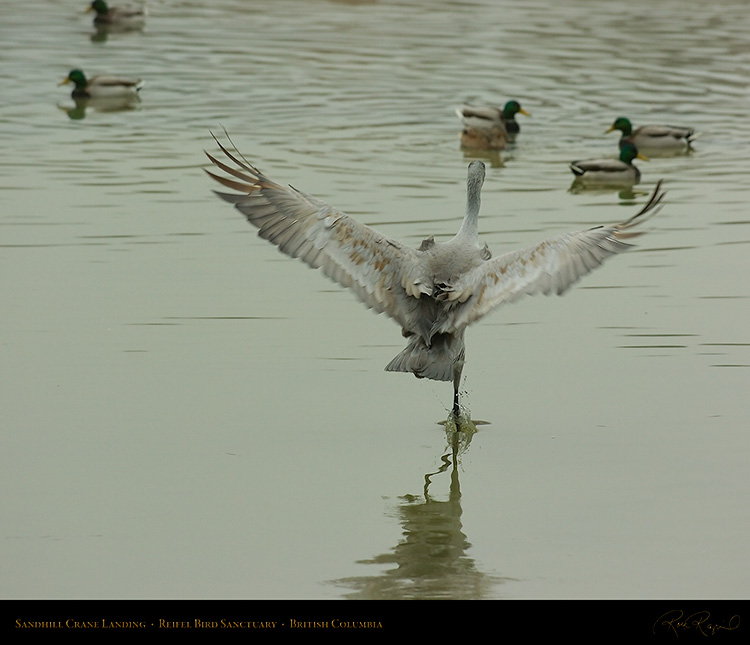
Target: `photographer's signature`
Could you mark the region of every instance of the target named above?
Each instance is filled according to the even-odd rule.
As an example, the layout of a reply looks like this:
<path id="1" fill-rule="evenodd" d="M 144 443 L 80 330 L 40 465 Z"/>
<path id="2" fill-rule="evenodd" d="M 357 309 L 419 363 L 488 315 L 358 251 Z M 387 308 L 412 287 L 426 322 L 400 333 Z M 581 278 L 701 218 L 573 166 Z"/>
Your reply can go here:
<path id="1" fill-rule="evenodd" d="M 653 633 L 665 632 L 671 632 L 677 637 L 684 633 L 689 632 L 706 636 L 713 636 L 721 632 L 737 630 L 740 624 L 740 616 L 736 614 L 727 619 L 721 620 L 712 619 L 709 611 L 698 611 L 687 615 L 681 610 L 672 610 L 665 613 L 657 619 L 653 626 Z"/>

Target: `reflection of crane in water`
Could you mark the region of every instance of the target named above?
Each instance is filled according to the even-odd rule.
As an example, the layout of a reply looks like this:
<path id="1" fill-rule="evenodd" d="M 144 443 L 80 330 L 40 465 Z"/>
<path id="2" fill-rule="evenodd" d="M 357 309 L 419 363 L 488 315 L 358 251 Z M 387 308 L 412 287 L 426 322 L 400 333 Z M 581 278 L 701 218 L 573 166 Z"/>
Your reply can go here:
<path id="1" fill-rule="evenodd" d="M 425 474 L 423 495 L 404 495 L 399 498 L 397 516 L 401 529 L 400 541 L 389 551 L 357 563 L 365 565 L 375 565 L 381 568 L 380 572 L 331 581 L 337 585 L 352 589 L 347 597 L 361 599 L 484 599 L 497 597 L 496 587 L 509 579 L 481 571 L 469 553 L 471 545 L 464 531 L 462 517 L 459 459 L 470 443 L 474 432 L 446 428 L 448 444 L 440 458 L 440 464 L 436 471 Z M 431 493 L 429 489 L 443 475 L 449 475 L 449 488 L 447 495 Z"/>
<path id="2" fill-rule="evenodd" d="M 433 478 L 451 469 L 451 475 L 450 498 L 458 501 L 461 495 L 458 474 L 458 459 L 460 455 L 467 451 L 474 435 L 477 431 L 476 424 L 485 424 L 486 422 L 468 420 L 464 423 L 458 423 L 450 417 L 445 423 L 448 448 L 441 457 L 442 464 L 437 471 L 425 474 L 424 478 L 425 482 L 423 492 L 426 501 L 431 501 L 429 490 Z"/>
<path id="3" fill-rule="evenodd" d="M 401 326 L 408 346 L 386 366 L 386 370 L 413 373 L 416 377 L 454 382 L 453 416 L 459 418 L 459 386 L 464 363 L 464 329 L 499 305 L 534 293 L 561 293 L 609 257 L 630 247 L 624 240 L 639 234 L 630 230 L 651 213 L 663 198 L 659 182 L 647 204 L 626 222 L 552 237 L 534 246 L 493 257 L 488 247 L 479 242 L 478 223 L 481 190 L 485 176 L 485 165 L 477 160 L 468 167 L 466 213 L 458 233 L 445 243 L 437 243 L 431 236 L 414 249 L 383 235 L 312 196 L 274 182 L 238 154 L 233 154 L 216 140 L 231 166 L 207 153 L 211 162 L 231 177 L 207 173 L 217 181 L 241 194 L 217 192 L 218 196 L 231 203 L 259 230 L 259 235 L 279 247 L 284 254 L 301 259 L 313 268 L 321 268 L 328 277 L 353 291 L 368 306 L 393 318 Z"/>

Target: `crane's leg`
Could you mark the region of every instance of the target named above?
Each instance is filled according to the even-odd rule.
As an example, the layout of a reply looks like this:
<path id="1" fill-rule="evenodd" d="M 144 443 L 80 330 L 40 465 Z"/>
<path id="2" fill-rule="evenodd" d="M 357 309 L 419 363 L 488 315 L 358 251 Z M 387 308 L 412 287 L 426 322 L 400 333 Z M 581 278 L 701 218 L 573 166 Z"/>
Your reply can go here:
<path id="1" fill-rule="evenodd" d="M 454 380 L 453 378 L 454 392 L 453 406 L 452 413 L 457 420 L 460 414 L 459 395 L 459 388 L 463 365 L 463 360 L 461 362 L 454 364 L 453 372 Z"/>

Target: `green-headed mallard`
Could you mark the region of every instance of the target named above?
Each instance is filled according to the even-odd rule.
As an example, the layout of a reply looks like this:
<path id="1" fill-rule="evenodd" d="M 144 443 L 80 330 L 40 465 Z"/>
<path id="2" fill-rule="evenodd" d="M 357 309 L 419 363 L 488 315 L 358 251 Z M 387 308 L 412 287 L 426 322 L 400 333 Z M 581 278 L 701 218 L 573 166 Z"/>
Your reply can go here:
<path id="1" fill-rule="evenodd" d="M 79 69 L 74 69 L 69 74 L 59 85 L 74 83 L 75 87 L 72 92 L 72 98 L 77 99 L 97 98 L 106 99 L 120 99 L 136 97 L 144 84 L 143 80 L 135 80 L 123 77 L 99 75 L 87 79 L 83 72 Z"/>
<path id="2" fill-rule="evenodd" d="M 634 130 L 629 119 L 622 117 L 618 117 L 606 133 L 619 130 L 622 134 L 619 144 L 621 148 L 625 143 L 631 143 L 641 150 L 669 150 L 673 151 L 690 148 L 691 143 L 697 135 L 693 129 L 681 127 L 660 125 L 647 125 L 641 126 Z"/>
<path id="3" fill-rule="evenodd" d="M 467 105 L 463 105 L 456 109 L 456 114 L 463 122 L 465 127 L 478 130 L 485 129 L 490 129 L 499 125 L 503 126 L 507 134 L 517 134 L 520 130 L 520 126 L 515 120 L 515 115 L 520 113 L 527 116 L 531 115 L 523 109 L 518 101 L 510 100 L 501 108 L 492 106 L 486 107 L 472 107 Z"/>
<path id="4" fill-rule="evenodd" d="M 93 20 L 95 26 L 106 26 L 113 25 L 125 27 L 138 27 L 143 25 L 145 21 L 146 11 L 144 7 L 138 8 L 132 7 L 111 7 L 103 0 L 94 0 L 87 9 L 86 12 L 95 11 L 96 15 Z"/>
<path id="5" fill-rule="evenodd" d="M 640 171 L 632 163 L 635 158 L 647 160 L 645 156 L 641 155 L 632 143 L 626 143 L 621 147 L 619 159 L 607 158 L 575 161 L 570 164 L 570 169 L 577 178 L 582 181 L 601 184 L 635 184 L 640 180 Z"/>

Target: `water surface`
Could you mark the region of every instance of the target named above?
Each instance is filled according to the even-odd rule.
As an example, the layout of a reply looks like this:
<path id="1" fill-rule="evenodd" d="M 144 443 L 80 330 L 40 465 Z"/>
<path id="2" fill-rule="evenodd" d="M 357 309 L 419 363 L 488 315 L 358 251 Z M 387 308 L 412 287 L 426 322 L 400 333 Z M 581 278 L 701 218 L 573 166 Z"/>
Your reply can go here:
<path id="1" fill-rule="evenodd" d="M 736 598 L 748 596 L 748 486 L 750 353 L 748 272 L 750 127 L 747 118 L 750 19 L 744 1 L 665 2 L 601 3 L 397 1 L 152 2 L 144 31 L 98 35 L 80 9 L 69 2 L 30 3 L 10 0 L 0 27 L 5 85 L 0 120 L 5 153 L 0 164 L 0 283 L 4 303 L 0 339 L 0 383 L 3 393 L 1 594 L 8 598 Z M 417 245 L 425 235 L 452 236 L 463 213 L 466 166 L 477 155 L 489 163 L 479 227 L 495 253 L 530 244 L 553 234 L 630 217 L 662 177 L 669 192 L 665 206 L 634 251 L 614 259 L 562 298 L 532 298 L 497 311 L 468 331 L 464 396 L 474 418 L 489 422 L 455 447 L 441 425 L 451 401 L 450 386 L 382 372 L 404 343 L 395 324 L 366 310 L 353 296 L 259 240 L 236 212 L 212 196 L 202 151 L 216 149 L 208 130 L 223 131 L 270 176 L 316 195 L 390 235 Z M 695 126 L 702 133 L 692 154 L 640 163 L 644 179 L 634 192 L 571 192 L 570 160 L 616 154 L 616 135 L 603 132 L 618 117 Z M 461 103 L 496 103 L 516 97 L 530 113 L 515 146 L 494 156 L 463 152 L 453 107 Z M 145 78 L 141 104 L 124 111 L 73 110 L 68 90 L 56 85 L 73 68 Z"/>

